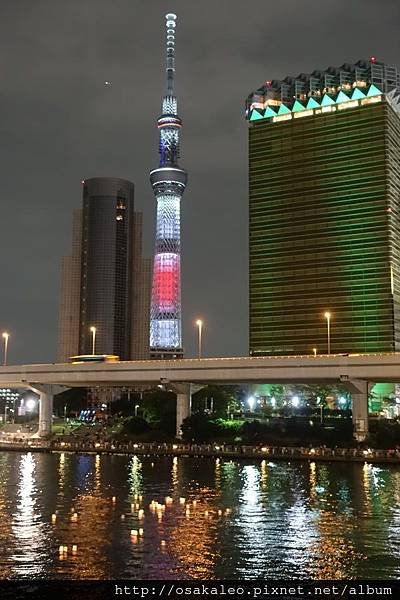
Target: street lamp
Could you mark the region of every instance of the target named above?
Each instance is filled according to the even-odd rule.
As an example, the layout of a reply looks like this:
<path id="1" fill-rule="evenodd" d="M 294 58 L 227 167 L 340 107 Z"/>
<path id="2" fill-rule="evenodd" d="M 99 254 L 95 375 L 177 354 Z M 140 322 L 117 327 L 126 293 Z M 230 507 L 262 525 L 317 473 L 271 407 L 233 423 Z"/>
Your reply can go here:
<path id="1" fill-rule="evenodd" d="M 331 346 L 330 341 L 330 329 L 331 313 L 327 311 L 327 312 L 324 313 L 324 317 L 326 318 L 327 322 L 327 354 L 330 355 Z"/>
<path id="2" fill-rule="evenodd" d="M 135 410 L 134 414 L 136 418 L 138 415 L 138 410 L 140 406 L 139 405 L 135 405 Z"/>
<path id="3" fill-rule="evenodd" d="M 95 355 L 95 349 L 96 335 L 96 331 L 97 331 L 96 327 L 92 326 L 90 327 L 90 331 L 92 334 L 92 355 Z"/>
<path id="4" fill-rule="evenodd" d="M 196 322 L 198 329 L 198 357 L 200 360 L 202 353 L 202 333 L 203 321 L 200 319 L 196 320 Z"/>
<path id="5" fill-rule="evenodd" d="M 313 350 L 314 357 L 318 356 L 317 355 L 317 348 L 315 347 L 311 350 Z"/>
<path id="6" fill-rule="evenodd" d="M 3 331 L 2 336 L 4 340 L 4 358 L 3 365 L 6 366 L 7 364 L 8 345 L 9 337 L 9 333 Z"/>

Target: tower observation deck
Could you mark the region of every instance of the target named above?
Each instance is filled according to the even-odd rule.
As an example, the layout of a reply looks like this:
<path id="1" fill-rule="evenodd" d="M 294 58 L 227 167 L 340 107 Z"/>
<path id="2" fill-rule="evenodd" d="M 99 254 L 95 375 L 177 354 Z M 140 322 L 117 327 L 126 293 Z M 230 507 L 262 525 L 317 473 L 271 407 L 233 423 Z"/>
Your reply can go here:
<path id="1" fill-rule="evenodd" d="M 150 323 L 150 350 L 152 358 L 178 358 L 183 356 L 181 322 L 181 259 L 180 222 L 180 205 L 187 181 L 187 172 L 178 165 L 180 140 L 179 139 L 182 122 L 177 113 L 177 101 L 174 91 L 175 57 L 175 31 L 177 18 L 175 14 L 166 14 L 166 92 L 162 102 L 162 113 L 157 122 L 159 131 L 159 150 L 160 158 L 159 167 L 150 173 L 150 180 L 157 204 L 155 254 L 154 258 Z"/>

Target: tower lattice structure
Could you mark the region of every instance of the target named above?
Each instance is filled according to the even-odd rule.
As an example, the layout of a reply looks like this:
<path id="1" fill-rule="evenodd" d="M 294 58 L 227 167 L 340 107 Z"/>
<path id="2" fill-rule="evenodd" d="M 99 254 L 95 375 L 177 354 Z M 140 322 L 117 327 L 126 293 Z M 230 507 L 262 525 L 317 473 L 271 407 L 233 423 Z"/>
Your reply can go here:
<path id="1" fill-rule="evenodd" d="M 160 160 L 159 167 L 150 173 L 150 180 L 157 203 L 155 254 L 154 258 L 150 323 L 150 346 L 152 358 L 180 358 L 183 354 L 181 320 L 181 251 L 180 228 L 180 205 L 187 181 L 187 172 L 178 165 L 180 153 L 180 130 L 183 124 L 177 113 L 177 101 L 174 91 L 175 57 L 175 32 L 177 16 L 173 14 L 166 14 L 166 93 L 162 102 L 162 114 L 157 121 L 159 132 L 159 148 Z"/>

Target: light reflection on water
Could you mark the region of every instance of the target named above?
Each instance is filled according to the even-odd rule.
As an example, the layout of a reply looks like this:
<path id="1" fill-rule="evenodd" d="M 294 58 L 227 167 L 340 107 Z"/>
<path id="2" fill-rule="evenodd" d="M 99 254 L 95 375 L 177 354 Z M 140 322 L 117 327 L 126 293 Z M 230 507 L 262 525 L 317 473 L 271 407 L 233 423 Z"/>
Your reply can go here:
<path id="1" fill-rule="evenodd" d="M 108 578 L 178 579 L 193 578 L 244 579 L 260 577 L 319 578 L 398 578 L 400 574 L 400 468 L 391 466 L 381 467 L 364 464 L 310 463 L 251 461 L 243 462 L 187 458 L 150 458 L 61 454 L 25 454 L 1 452 L 0 457 L 0 578 Z"/>

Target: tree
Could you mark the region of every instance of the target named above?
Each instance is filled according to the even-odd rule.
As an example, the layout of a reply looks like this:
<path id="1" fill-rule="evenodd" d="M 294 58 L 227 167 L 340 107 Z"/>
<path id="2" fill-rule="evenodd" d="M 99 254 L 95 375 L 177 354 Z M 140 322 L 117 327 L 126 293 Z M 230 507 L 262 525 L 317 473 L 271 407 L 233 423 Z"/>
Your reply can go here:
<path id="1" fill-rule="evenodd" d="M 230 414 L 234 413 L 240 409 L 240 405 L 237 398 L 238 390 L 238 386 L 228 386 L 208 385 L 192 395 L 192 409 L 193 413 L 209 411 L 215 417 L 228 419 Z"/>
<path id="2" fill-rule="evenodd" d="M 145 432 L 149 430 L 149 425 L 147 421 L 141 417 L 137 416 L 131 416 L 124 420 L 122 429 L 122 433 L 133 434 L 140 434 Z"/>
<path id="3" fill-rule="evenodd" d="M 200 413 L 196 413 L 185 419 L 181 425 L 182 437 L 186 442 L 205 442 L 216 438 L 219 429 L 217 424 L 206 416 L 205 414 Z"/>
<path id="4" fill-rule="evenodd" d="M 143 394 L 143 399 L 138 403 L 140 407 L 139 409 L 142 413 L 143 417 L 151 424 L 154 429 L 158 428 L 171 435 L 175 435 L 176 419 L 176 395 L 171 392 L 167 392 L 163 390 L 156 390 Z"/>

